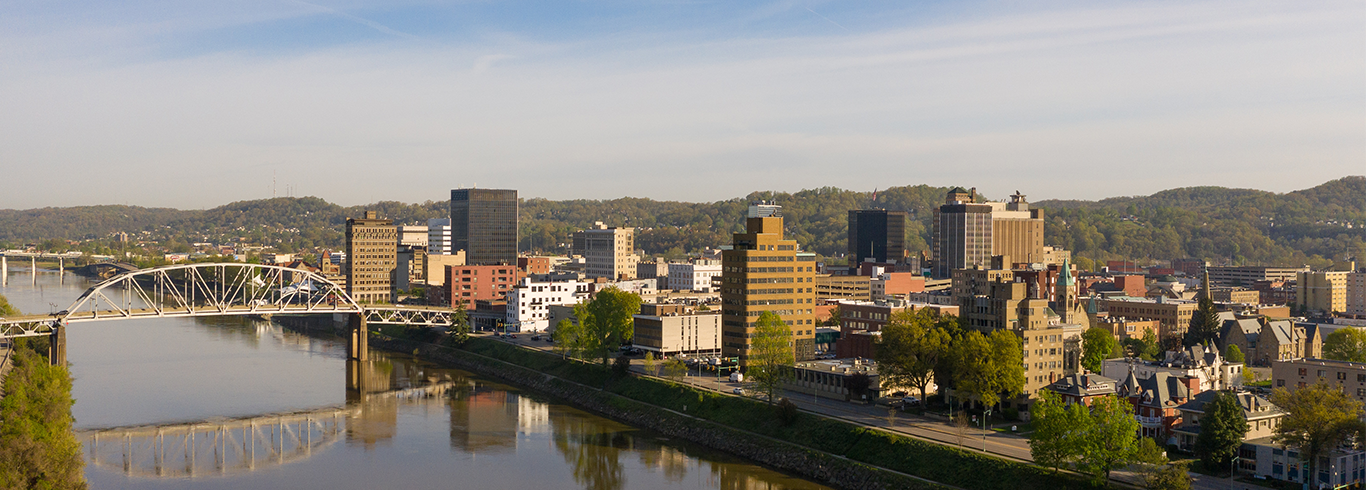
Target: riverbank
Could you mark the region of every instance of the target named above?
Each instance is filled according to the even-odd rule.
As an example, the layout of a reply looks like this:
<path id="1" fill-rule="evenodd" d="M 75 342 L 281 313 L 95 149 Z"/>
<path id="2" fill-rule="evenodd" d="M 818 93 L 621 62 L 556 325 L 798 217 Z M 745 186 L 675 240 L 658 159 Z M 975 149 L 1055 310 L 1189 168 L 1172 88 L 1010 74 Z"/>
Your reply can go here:
<path id="1" fill-rule="evenodd" d="M 803 412 L 784 425 L 772 407 L 755 400 L 718 394 L 650 378 L 616 375 L 602 367 L 531 351 L 489 339 L 473 338 L 458 349 L 400 339 L 374 337 L 370 346 L 402 353 L 416 353 L 423 359 L 476 372 L 558 397 L 617 420 L 727 452 L 796 475 L 844 489 L 921 488 L 943 488 L 947 485 L 968 489 L 1020 488 L 1028 489 L 1093 488 L 1089 481 L 1070 474 L 1055 474 L 1044 468 L 953 448 Z"/>

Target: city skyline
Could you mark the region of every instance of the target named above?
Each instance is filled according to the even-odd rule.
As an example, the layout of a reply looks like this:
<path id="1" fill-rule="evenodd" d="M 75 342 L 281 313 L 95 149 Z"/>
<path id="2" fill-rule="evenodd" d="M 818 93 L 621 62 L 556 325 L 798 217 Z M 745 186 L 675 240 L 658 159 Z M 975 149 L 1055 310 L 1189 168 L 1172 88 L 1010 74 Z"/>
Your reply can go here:
<path id="1" fill-rule="evenodd" d="M 62 193 L 45 186 L 15 186 L 0 199 L 0 209 L 113 204 L 202 209 L 241 200 L 308 194 L 345 205 L 438 199 L 453 187 L 517 188 L 525 195 L 558 200 L 633 196 L 698 203 L 733 198 L 764 187 L 785 192 L 829 186 L 867 190 L 906 183 L 973 184 L 990 197 L 1030 188 L 1033 200 L 1145 195 L 1168 188 L 1209 185 L 1288 192 L 1360 172 L 1366 144 L 1366 7 L 1358 3 L 1211 2 L 1103 5 L 1060 1 L 1024 6 L 1001 3 L 822 3 L 631 5 L 589 3 L 550 7 L 534 4 L 355 3 L 339 5 L 315 3 L 201 4 L 38 2 L 15 5 L 0 22 L 0 62 L 6 69 L 0 108 L 12 115 L 1 127 L 0 157 L 12 182 L 62 181 Z"/>

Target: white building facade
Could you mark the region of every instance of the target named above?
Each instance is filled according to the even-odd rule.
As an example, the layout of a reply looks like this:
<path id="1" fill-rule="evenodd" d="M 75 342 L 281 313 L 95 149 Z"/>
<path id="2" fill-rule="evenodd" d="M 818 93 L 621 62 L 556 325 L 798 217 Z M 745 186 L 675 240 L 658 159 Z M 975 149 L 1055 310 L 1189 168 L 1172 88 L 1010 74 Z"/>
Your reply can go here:
<path id="1" fill-rule="evenodd" d="M 530 279 L 524 279 L 522 283 L 516 286 L 508 294 L 505 321 L 508 332 L 535 331 L 545 331 L 549 326 L 549 305 L 570 305 L 575 304 L 586 298 L 589 293 L 589 283 L 577 281 L 545 282 L 534 282 Z"/>
<path id="2" fill-rule="evenodd" d="M 427 227 L 428 236 L 427 243 L 427 253 L 430 255 L 449 255 L 453 253 L 452 247 L 451 224 L 451 219 L 429 219 Z"/>
<path id="3" fill-rule="evenodd" d="M 699 259 L 691 263 L 672 263 L 668 265 L 668 289 L 678 291 L 712 292 L 712 278 L 720 276 L 722 272 L 720 261 Z"/>

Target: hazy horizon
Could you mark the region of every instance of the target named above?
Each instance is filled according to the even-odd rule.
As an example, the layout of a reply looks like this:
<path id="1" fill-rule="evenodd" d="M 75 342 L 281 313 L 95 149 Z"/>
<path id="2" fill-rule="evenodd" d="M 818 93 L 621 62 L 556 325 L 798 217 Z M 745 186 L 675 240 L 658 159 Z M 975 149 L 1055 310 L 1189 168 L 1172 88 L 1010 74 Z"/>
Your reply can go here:
<path id="1" fill-rule="evenodd" d="M 695 204 L 705 204 L 745 198 L 748 194 L 758 192 L 769 192 L 791 194 L 832 186 L 822 186 L 801 189 L 793 191 L 768 189 L 750 191 L 745 194 L 722 199 L 706 201 L 695 201 L 671 199 L 659 199 L 643 195 L 600 198 L 588 197 L 578 198 L 552 199 L 539 196 L 524 196 L 519 190 L 519 199 L 545 199 L 553 201 L 587 200 L 592 201 L 609 201 L 619 199 L 643 199 L 660 202 L 679 202 Z M 0 208 L 7 211 L 20 211 L 47 208 L 89 207 L 111 205 L 123 205 L 135 207 L 173 209 L 185 211 L 208 210 L 238 202 L 246 202 L 273 199 L 268 196 L 259 198 L 231 200 L 205 207 L 146 206 L 137 204 L 111 203 L 64 206 L 46 206 L 39 208 Z M 1084 201 L 1095 202 L 1111 198 L 1146 197 L 1156 193 L 1105 196 L 1098 199 L 1075 199 L 1044 196 L 1039 198 L 1025 190 L 1020 189 L 1028 198 L 1029 202 L 1054 201 Z M 922 185 L 933 187 L 960 187 L 969 188 L 974 186 L 959 184 L 946 184 L 919 183 L 911 184 L 893 185 L 876 189 L 853 189 L 837 188 L 844 191 L 868 193 L 899 187 L 912 187 Z M 1314 188 L 1326 183 L 1346 178 L 1366 178 L 1361 175 L 1344 175 L 1309 187 L 1282 192 L 1245 187 L 1236 187 L 1213 186 L 1226 188 L 1270 192 L 1281 194 Z M 317 198 L 342 207 L 360 207 L 378 204 L 380 201 L 354 204 L 340 203 L 320 196 L 308 195 L 306 196 L 275 196 L 275 198 Z M 385 200 L 382 202 L 396 202 L 404 204 L 422 204 L 428 201 L 436 202 L 449 201 L 448 197 L 444 199 L 426 199 L 419 201 Z M 993 200 L 1005 200 L 1009 194 L 985 194 L 979 187 L 978 192 Z M 1156 192 L 1193 187 L 1202 186 L 1188 186 L 1163 189 Z"/>

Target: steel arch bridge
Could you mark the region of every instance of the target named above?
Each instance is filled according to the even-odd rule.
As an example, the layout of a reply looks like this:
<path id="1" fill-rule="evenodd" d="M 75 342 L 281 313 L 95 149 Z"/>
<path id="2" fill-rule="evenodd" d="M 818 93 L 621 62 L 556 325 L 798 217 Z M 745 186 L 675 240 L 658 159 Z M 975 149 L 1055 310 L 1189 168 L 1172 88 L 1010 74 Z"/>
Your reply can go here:
<path id="1" fill-rule="evenodd" d="M 351 342 L 352 358 L 364 359 L 366 353 L 366 331 L 368 323 L 437 326 L 453 325 L 454 310 L 438 307 L 387 305 L 362 305 L 354 301 L 340 286 L 315 272 L 272 265 L 225 263 L 202 263 L 164 266 L 125 272 L 90 287 L 66 309 L 53 314 L 0 318 L 0 339 L 23 337 L 52 336 L 55 350 L 65 351 L 62 327 L 70 323 L 127 319 L 247 315 L 300 315 L 334 313 L 353 315 Z"/>

